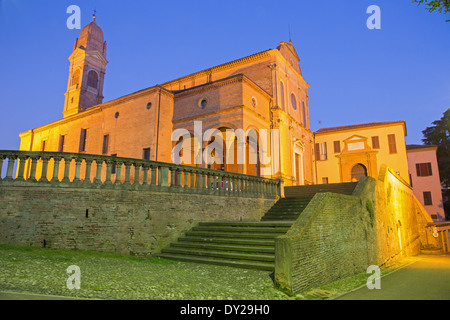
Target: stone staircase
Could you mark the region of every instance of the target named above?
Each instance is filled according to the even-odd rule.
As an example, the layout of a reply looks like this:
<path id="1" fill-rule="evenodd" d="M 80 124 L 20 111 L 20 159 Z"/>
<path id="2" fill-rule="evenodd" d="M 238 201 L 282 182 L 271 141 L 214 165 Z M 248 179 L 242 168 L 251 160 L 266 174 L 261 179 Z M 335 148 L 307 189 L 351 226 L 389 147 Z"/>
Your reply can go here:
<path id="1" fill-rule="evenodd" d="M 348 184 L 322 185 L 291 187 L 285 187 L 285 193 L 286 197 L 279 200 L 262 218 L 260 222 L 201 222 L 195 227 L 177 239 L 177 242 L 171 243 L 169 247 L 163 249 L 157 257 L 191 262 L 206 263 L 270 271 L 274 271 L 275 262 L 275 238 L 286 233 L 317 192 L 331 192 L 348 194 L 352 193 L 356 183 Z"/>

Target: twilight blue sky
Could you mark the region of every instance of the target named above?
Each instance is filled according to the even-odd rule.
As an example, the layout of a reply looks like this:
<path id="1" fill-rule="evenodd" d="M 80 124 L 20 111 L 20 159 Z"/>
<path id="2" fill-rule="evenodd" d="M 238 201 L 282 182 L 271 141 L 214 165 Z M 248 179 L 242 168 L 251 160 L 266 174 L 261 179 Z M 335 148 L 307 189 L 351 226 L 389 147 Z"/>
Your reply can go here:
<path id="1" fill-rule="evenodd" d="M 304 78 L 309 84 L 311 127 L 313 131 L 325 127 L 361 123 L 406 120 L 408 133 L 407 144 L 421 143 L 423 130 L 442 115 L 450 105 L 450 23 L 442 13 L 428 13 L 424 6 L 418 6 L 410 0 L 334 0 L 312 1 L 301 0 L 283 1 L 248 0 L 206 1 L 136 1 L 96 0 L 92 1 L 40 0 L 0 0 L 0 149 L 19 149 L 19 133 L 61 119 L 68 76 L 68 59 L 80 30 L 70 30 L 66 27 L 67 7 L 75 3 L 82 9 L 82 27 L 90 22 L 93 10 L 97 9 L 97 23 L 103 30 L 108 46 L 107 56 L 108 63 L 104 90 L 105 102 L 139 90 L 277 46 L 279 42 L 289 40 L 288 27 L 290 23 L 291 37 L 299 55 Z M 366 12 L 369 5 L 378 5 L 381 9 L 381 30 L 369 30 L 365 24 L 369 16 Z"/>

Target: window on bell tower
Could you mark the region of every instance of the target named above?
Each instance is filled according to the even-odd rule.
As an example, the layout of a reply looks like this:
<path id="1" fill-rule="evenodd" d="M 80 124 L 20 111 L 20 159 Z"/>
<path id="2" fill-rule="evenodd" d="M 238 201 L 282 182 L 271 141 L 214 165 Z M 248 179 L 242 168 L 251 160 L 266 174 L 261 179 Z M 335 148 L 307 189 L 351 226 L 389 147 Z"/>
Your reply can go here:
<path id="1" fill-rule="evenodd" d="M 97 89 L 98 85 L 98 76 L 96 72 L 92 70 L 88 72 L 88 83 L 87 81 L 88 86 L 92 88 Z"/>

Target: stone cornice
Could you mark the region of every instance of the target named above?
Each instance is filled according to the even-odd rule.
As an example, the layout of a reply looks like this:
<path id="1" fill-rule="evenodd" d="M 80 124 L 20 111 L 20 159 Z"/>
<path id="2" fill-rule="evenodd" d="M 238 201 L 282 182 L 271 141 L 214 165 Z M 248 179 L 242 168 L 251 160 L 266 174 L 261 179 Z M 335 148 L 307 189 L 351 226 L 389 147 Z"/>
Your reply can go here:
<path id="1" fill-rule="evenodd" d="M 196 78 L 210 75 L 213 72 L 218 71 L 236 66 L 254 61 L 270 56 L 271 52 L 279 50 L 276 49 L 268 49 L 270 50 L 263 51 L 246 57 L 229 62 L 210 68 L 201 71 L 179 78 L 169 81 L 161 85 L 165 87 L 173 85 L 181 81 L 184 81 Z"/>
<path id="2" fill-rule="evenodd" d="M 76 120 L 89 116 L 93 114 L 101 112 L 105 109 L 130 101 L 134 100 L 141 97 L 151 94 L 159 92 L 173 98 L 173 93 L 158 85 L 153 87 L 152 87 L 121 97 L 105 103 L 89 108 L 81 112 L 53 122 L 36 128 L 32 129 L 35 133 Z M 32 130 L 19 134 L 20 138 L 25 135 Z"/>
<path id="3" fill-rule="evenodd" d="M 213 90 L 217 88 L 236 83 L 244 82 L 263 95 L 268 99 L 272 99 L 272 96 L 243 74 L 237 74 L 229 77 L 194 87 L 177 92 L 175 92 L 175 98 L 188 96 L 191 95 L 198 94 L 199 92 L 203 92 Z"/>

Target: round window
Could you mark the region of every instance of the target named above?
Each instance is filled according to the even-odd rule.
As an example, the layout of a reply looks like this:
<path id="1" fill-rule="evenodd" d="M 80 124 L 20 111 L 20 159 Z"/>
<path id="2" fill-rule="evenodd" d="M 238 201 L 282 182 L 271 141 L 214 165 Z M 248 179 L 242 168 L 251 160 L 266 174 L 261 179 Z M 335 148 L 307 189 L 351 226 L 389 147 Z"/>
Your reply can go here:
<path id="1" fill-rule="evenodd" d="M 153 103 L 149 102 L 146 107 L 148 111 L 149 110 L 150 110 L 152 106 L 152 104 Z"/>
<path id="2" fill-rule="evenodd" d="M 119 112 L 116 112 L 115 115 L 116 120 L 119 116 Z"/>
<path id="3" fill-rule="evenodd" d="M 208 103 L 208 102 L 207 98 L 202 98 L 199 102 L 199 107 L 202 109 L 206 108 L 206 107 Z"/>
<path id="4" fill-rule="evenodd" d="M 296 99 L 294 94 L 292 92 L 291 97 L 291 104 L 293 109 L 296 110 L 297 110 L 297 104 Z"/>

